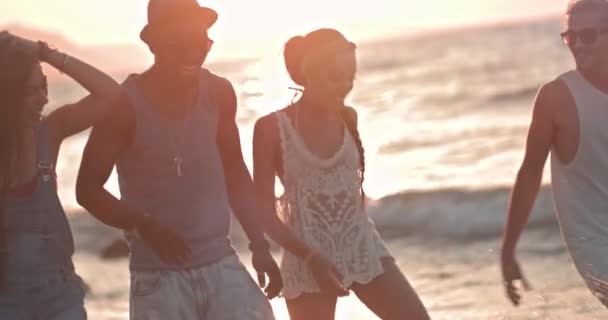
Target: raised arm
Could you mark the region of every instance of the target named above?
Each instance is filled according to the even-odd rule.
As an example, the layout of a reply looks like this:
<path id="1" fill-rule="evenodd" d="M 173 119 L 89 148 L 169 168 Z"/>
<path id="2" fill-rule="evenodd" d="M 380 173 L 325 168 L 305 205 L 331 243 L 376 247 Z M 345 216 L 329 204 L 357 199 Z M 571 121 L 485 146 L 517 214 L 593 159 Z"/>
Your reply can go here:
<path id="1" fill-rule="evenodd" d="M 50 65 L 73 79 L 85 88 L 90 94 L 78 102 L 61 107 L 51 113 L 48 117 L 49 128 L 52 139 L 55 143 L 60 143 L 64 138 L 84 130 L 92 126 L 94 122 L 104 116 L 109 108 L 121 94 L 121 88 L 117 82 L 103 72 L 73 56 L 55 49 L 51 49 L 45 42 L 39 41 L 38 42 L 23 38 L 5 31 L 0 33 L 0 39 L 16 51 Z"/>
<path id="2" fill-rule="evenodd" d="M 50 48 L 44 44 L 41 44 L 40 60 L 54 67 L 74 80 L 91 93 L 76 103 L 66 105 L 59 108 L 54 111 L 48 116 L 49 126 L 52 134 L 61 140 L 72 135 L 80 132 L 90 127 L 98 120 L 105 116 L 111 105 L 116 103 L 121 94 L 121 88 L 119 84 L 108 75 L 94 67 L 82 61 L 77 58 Z"/>

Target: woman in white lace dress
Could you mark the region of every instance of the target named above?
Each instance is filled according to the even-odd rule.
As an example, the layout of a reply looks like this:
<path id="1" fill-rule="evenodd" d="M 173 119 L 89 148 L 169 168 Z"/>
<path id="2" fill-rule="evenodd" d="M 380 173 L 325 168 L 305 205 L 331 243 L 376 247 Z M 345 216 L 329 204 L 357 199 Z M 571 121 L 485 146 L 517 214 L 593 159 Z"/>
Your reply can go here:
<path id="1" fill-rule="evenodd" d="M 364 152 L 357 128 L 357 112 L 344 104 L 345 98 L 352 89 L 356 71 L 355 45 L 337 31 L 330 29 L 321 29 L 304 36 L 297 36 L 288 41 L 284 51 L 286 67 L 292 79 L 304 89 L 300 100 L 257 121 L 254 134 L 254 177 L 258 197 L 267 214 L 265 218 L 268 233 L 285 249 L 281 266 L 284 283 L 283 293 L 292 320 L 307 319 L 321 320 L 333 319 L 338 297 L 353 291 L 361 301 L 382 319 L 429 319 L 426 310 L 418 297 L 395 263 L 365 211 L 365 196 L 362 186 L 365 168 Z M 275 208 L 275 176 L 280 178 L 285 191 Z"/>

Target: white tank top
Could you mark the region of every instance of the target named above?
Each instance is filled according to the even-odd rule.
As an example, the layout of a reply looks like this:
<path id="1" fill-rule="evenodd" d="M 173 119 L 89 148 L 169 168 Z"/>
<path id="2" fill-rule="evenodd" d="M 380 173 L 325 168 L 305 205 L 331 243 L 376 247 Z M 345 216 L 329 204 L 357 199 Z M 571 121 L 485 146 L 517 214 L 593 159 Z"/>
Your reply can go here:
<path id="1" fill-rule="evenodd" d="M 345 127 L 343 144 L 332 157 L 321 159 L 309 150 L 288 117 L 282 110 L 276 113 L 281 141 L 283 172 L 281 179 L 285 192 L 283 196 L 278 202 L 278 208 L 283 222 L 305 243 L 328 258 L 340 272 L 345 286 L 349 287 L 355 283 L 367 284 L 385 271 L 380 260 L 391 257 L 362 204 L 360 188 L 361 182 L 358 171 L 360 169 L 359 154 L 355 142 Z M 287 251 L 284 251 L 281 267 L 284 282 L 283 297 L 293 299 L 304 293 L 319 293 L 319 287 L 308 267 L 301 259 Z"/>
<path id="2" fill-rule="evenodd" d="M 574 99 L 578 113 L 579 123 L 579 145 L 574 160 L 567 164 L 561 162 L 554 149 L 551 153 L 552 186 L 560 228 L 576 267 L 591 289 L 605 304 L 608 300 L 608 95 L 593 86 L 577 71 L 571 71 L 559 77 L 568 87 Z"/>

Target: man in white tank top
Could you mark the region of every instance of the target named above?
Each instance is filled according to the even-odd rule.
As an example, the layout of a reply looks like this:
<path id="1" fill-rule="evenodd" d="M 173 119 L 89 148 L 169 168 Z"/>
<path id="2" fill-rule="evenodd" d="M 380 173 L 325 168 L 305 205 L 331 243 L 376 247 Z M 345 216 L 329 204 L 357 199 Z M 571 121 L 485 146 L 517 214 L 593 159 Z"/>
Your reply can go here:
<path id="1" fill-rule="evenodd" d="M 577 68 L 544 85 L 537 95 L 532 120 L 528 134 L 525 156 L 513 188 L 506 225 L 501 258 L 505 289 L 510 300 L 517 306 L 521 299 L 514 282 L 520 280 L 525 288 L 529 286 L 521 271 L 515 256 L 516 243 L 526 223 L 540 188 L 544 165 L 551 153 L 552 187 L 561 230 L 575 265 L 591 290 L 604 304 L 608 306 L 608 54 L 608 0 L 579 0 L 570 2 L 566 16 L 565 30 L 562 34 L 562 38 L 573 54 Z"/>

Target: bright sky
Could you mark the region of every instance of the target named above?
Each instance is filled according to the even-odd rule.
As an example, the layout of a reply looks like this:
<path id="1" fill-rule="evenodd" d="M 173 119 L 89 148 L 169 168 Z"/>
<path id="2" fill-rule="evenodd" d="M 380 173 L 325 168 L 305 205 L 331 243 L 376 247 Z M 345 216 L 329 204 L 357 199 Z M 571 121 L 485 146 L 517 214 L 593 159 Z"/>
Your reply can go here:
<path id="1" fill-rule="evenodd" d="M 220 50 L 228 54 L 243 50 L 260 50 L 270 47 L 279 48 L 289 36 L 324 26 L 337 27 L 355 41 L 384 35 L 405 33 L 421 29 L 485 22 L 560 13 L 564 10 L 565 0 L 380 0 L 373 1 L 348 0 L 199 0 L 199 3 L 212 7 L 220 13 L 220 20 L 212 30 L 217 45 L 215 51 Z M 92 45 L 111 43 L 137 43 L 139 31 L 146 21 L 146 10 L 147 0 L 6 0 L 0 2 L 0 25 L 15 22 L 56 31 L 81 44 Z"/>

